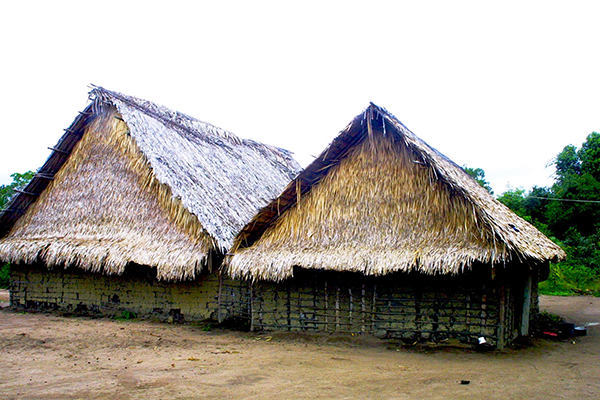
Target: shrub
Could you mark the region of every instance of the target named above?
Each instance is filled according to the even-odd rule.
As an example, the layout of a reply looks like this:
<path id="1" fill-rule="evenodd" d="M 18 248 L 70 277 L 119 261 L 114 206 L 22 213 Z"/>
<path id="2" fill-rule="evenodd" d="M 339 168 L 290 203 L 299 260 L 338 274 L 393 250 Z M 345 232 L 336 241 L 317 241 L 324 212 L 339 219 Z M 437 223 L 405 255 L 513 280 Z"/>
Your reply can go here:
<path id="1" fill-rule="evenodd" d="M 9 264 L 5 264 L 0 267 L 0 289 L 8 289 L 10 286 L 10 268 Z"/>

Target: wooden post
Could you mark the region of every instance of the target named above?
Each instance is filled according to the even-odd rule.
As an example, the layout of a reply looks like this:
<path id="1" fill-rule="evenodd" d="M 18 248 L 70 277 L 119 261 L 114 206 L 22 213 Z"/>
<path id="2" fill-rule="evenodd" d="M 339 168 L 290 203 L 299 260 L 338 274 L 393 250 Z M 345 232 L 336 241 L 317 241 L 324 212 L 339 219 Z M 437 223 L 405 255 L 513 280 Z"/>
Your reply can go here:
<path id="1" fill-rule="evenodd" d="M 501 350 L 505 347 L 505 336 L 506 314 L 506 287 L 503 285 L 499 287 L 500 294 L 499 292 L 499 308 L 498 319 L 497 344 L 497 348 Z"/>
<path id="2" fill-rule="evenodd" d="M 250 283 L 249 293 L 250 295 L 249 309 L 250 317 L 250 331 L 254 331 L 255 329 L 255 311 L 254 302 L 255 292 L 253 283 Z"/>
<path id="3" fill-rule="evenodd" d="M 324 284 L 324 311 L 325 317 L 324 315 L 325 327 L 325 331 L 329 331 L 329 320 L 328 316 L 329 311 L 328 296 L 328 288 L 327 281 L 325 281 Z"/>
<path id="4" fill-rule="evenodd" d="M 372 303 L 371 324 L 371 332 L 375 332 L 376 327 L 375 318 L 376 313 L 377 291 L 377 285 L 373 285 L 373 294 Z"/>
<path id="5" fill-rule="evenodd" d="M 353 299 L 351 286 L 349 289 L 348 287 L 349 297 L 349 311 L 348 318 L 349 326 L 349 330 L 352 331 L 353 325 Z"/>
<path id="6" fill-rule="evenodd" d="M 361 292 L 361 332 L 365 333 L 365 313 L 366 309 L 365 300 L 365 285 L 363 282 Z"/>
<path id="7" fill-rule="evenodd" d="M 417 330 L 416 334 L 418 335 L 418 339 L 423 339 L 423 334 L 422 330 L 423 330 L 421 322 L 421 288 L 415 288 L 414 293 L 414 306 L 415 314 L 414 318 L 415 328 Z"/>
<path id="8" fill-rule="evenodd" d="M 531 274 L 528 274 L 525 279 L 524 285 L 523 296 L 523 306 L 521 322 L 519 332 L 522 337 L 529 334 L 530 311 L 531 305 L 532 279 Z"/>
<path id="9" fill-rule="evenodd" d="M 340 289 L 338 285 L 336 288 L 336 294 L 335 313 L 335 322 L 336 326 L 334 330 L 339 331 L 340 327 L 339 323 L 340 323 L 339 317 L 340 315 Z"/>
<path id="10" fill-rule="evenodd" d="M 222 292 L 223 280 L 223 276 L 220 272 L 219 275 L 219 285 L 217 305 L 217 319 L 219 323 L 223 323 L 225 312 L 222 308 Z"/>
<path id="11" fill-rule="evenodd" d="M 290 287 L 286 285 L 286 303 L 287 319 L 288 331 L 291 331 L 292 326 L 291 315 L 291 296 Z"/>

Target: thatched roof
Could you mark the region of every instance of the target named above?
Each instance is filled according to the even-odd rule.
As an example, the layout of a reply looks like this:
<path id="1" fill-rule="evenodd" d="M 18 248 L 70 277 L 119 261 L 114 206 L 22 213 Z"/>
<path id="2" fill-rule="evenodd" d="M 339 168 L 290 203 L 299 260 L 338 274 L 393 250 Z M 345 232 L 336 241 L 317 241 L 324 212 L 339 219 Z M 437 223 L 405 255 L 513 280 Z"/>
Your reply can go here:
<path id="1" fill-rule="evenodd" d="M 159 105 L 97 87 L 90 92 L 91 103 L 73 122 L 31 182 L 15 196 L 0 217 L 0 259 L 11 262 L 44 262 L 48 265 L 75 265 L 85 269 L 120 274 L 129 262 L 157 267 L 159 279 L 192 279 L 206 264 L 206 258 L 211 252 L 224 253 L 231 247 L 234 236 L 258 211 L 272 200 L 299 171 L 299 166 L 287 151 L 249 140 L 240 139 L 231 133 Z"/>
<path id="2" fill-rule="evenodd" d="M 397 271 L 415 271 L 428 274 L 457 274 L 477 263 L 504 263 L 514 260 L 542 262 L 564 258 L 564 252 L 535 228 L 500 203 L 458 166 L 416 136 L 389 112 L 372 104 L 353 120 L 319 157 L 290 183 L 280 196 L 259 212 L 237 236 L 231 252 L 225 262 L 228 273 L 234 277 L 274 280 L 282 280 L 292 276 L 294 267 L 359 272 L 368 275 L 382 275 Z"/>

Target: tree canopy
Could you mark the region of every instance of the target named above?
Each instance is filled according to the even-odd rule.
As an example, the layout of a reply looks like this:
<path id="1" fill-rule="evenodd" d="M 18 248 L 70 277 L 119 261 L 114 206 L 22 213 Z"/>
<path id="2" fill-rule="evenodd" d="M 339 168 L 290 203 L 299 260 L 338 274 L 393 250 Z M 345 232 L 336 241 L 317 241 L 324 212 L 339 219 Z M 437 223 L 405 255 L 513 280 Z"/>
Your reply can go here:
<path id="1" fill-rule="evenodd" d="M 22 174 L 16 173 L 11 174 L 12 182 L 7 185 L 0 185 L 0 210 L 5 208 L 6 204 L 10 201 L 10 198 L 14 195 L 15 191 L 20 189 L 27 185 L 28 182 L 32 179 L 35 174 L 33 171 L 29 171 Z M 10 269 L 9 264 L 4 264 L 0 263 L 0 288 L 8 288 L 10 283 Z"/>
<path id="2" fill-rule="evenodd" d="M 548 285 L 560 283 L 569 290 L 576 291 L 584 287 L 594 287 L 600 292 L 600 134 L 593 131 L 579 149 L 572 144 L 565 147 L 553 160 L 555 171 L 555 183 L 548 188 L 534 186 L 528 193 L 523 189 L 510 189 L 499 196 L 497 199 L 534 225 L 564 248 L 568 256 L 567 260 L 554 267 Z"/>
<path id="3" fill-rule="evenodd" d="M 465 165 L 462 166 L 463 170 L 470 176 L 474 179 L 491 194 L 493 194 L 493 191 L 489 183 L 485 178 L 485 173 L 483 169 L 479 168 L 472 168 Z"/>
<path id="4" fill-rule="evenodd" d="M 14 173 L 10 175 L 13 180 L 11 184 L 5 185 L 0 185 L 0 209 L 4 208 L 4 207 L 8 202 L 15 192 L 17 190 L 21 189 L 32 179 L 35 174 L 32 170 L 24 173 Z"/>

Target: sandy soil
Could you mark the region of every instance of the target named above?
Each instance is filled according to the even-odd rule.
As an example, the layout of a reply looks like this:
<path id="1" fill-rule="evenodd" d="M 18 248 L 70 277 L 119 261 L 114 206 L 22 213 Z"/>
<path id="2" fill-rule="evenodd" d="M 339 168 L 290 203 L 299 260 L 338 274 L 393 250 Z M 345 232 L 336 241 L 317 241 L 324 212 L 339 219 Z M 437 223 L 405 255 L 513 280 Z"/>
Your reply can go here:
<path id="1" fill-rule="evenodd" d="M 600 326 L 592 324 L 600 321 L 600 298 L 582 297 L 542 297 L 542 308 L 578 324 L 590 324 L 587 336 L 569 340 L 533 339 L 530 346 L 502 351 L 479 353 L 467 347 L 437 346 L 402 347 L 399 343 L 380 340 L 364 336 L 340 336 L 324 334 L 279 334 L 267 335 L 219 330 L 203 331 L 199 326 L 158 324 L 149 322 L 62 317 L 52 314 L 21 314 L 4 307 L 0 312 L 0 392 L 4 399 L 180 399 L 203 398 L 289 399 L 293 398 L 441 399 L 600 399 Z"/>

